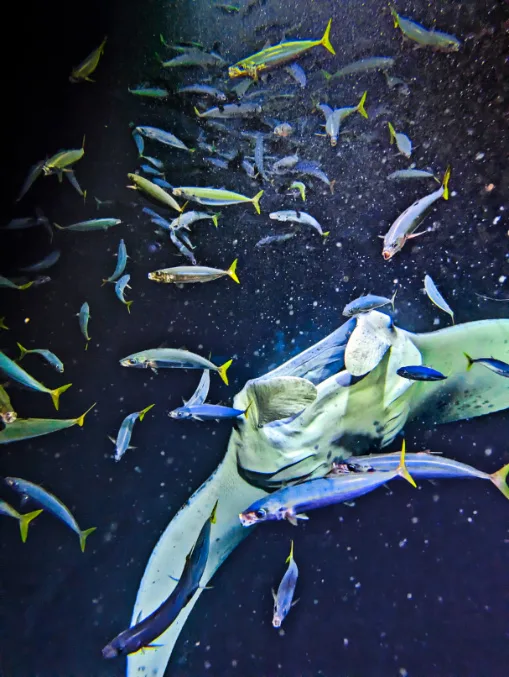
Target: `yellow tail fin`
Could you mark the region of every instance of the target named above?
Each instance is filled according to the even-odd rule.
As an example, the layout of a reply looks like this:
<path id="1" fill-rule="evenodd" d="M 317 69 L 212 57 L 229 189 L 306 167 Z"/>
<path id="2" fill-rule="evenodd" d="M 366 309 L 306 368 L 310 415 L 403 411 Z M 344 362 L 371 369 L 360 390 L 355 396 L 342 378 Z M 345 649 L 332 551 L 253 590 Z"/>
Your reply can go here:
<path id="1" fill-rule="evenodd" d="M 321 73 L 323 77 L 324 77 L 327 82 L 329 80 L 334 76 L 328 72 L 324 70 L 321 70 Z"/>
<path id="2" fill-rule="evenodd" d="M 125 304 L 129 313 L 130 313 L 130 308 L 133 303 L 132 299 L 131 301 L 126 301 Z"/>
<path id="3" fill-rule="evenodd" d="M 217 228 L 218 226 L 218 218 L 220 214 L 220 211 L 212 216 L 212 221 L 215 227 Z"/>
<path id="4" fill-rule="evenodd" d="M 85 411 L 82 415 L 75 419 L 75 424 L 83 428 L 85 416 L 95 407 L 97 403 L 94 403 L 89 409 Z"/>
<path id="5" fill-rule="evenodd" d="M 72 384 L 67 384 L 65 385 L 60 387 L 56 389 L 49 391 L 51 395 L 52 399 L 54 405 L 56 410 L 58 411 L 59 407 L 59 398 L 61 394 L 62 394 L 72 386 Z"/>
<path id="6" fill-rule="evenodd" d="M 82 552 L 86 551 L 85 550 L 86 541 L 89 535 L 95 531 L 97 527 L 92 527 L 79 533 L 80 547 Z"/>
<path id="7" fill-rule="evenodd" d="M 474 363 L 474 361 L 467 353 L 463 353 L 466 358 L 468 363 L 467 366 L 467 371 L 469 371 L 472 367 Z"/>
<path id="8" fill-rule="evenodd" d="M 19 518 L 19 524 L 22 542 L 25 543 L 27 539 L 28 529 L 30 522 L 44 511 L 40 509 L 35 511 L 20 515 Z"/>
<path id="9" fill-rule="evenodd" d="M 389 121 L 387 124 L 389 129 L 390 135 L 390 143 L 393 144 L 396 140 L 396 134 L 395 130 L 393 126 Z"/>
<path id="10" fill-rule="evenodd" d="M 34 281 L 31 281 L 24 284 L 17 286 L 18 290 L 25 290 L 32 286 L 34 283 Z"/>
<path id="11" fill-rule="evenodd" d="M 452 167 L 448 166 L 445 172 L 444 177 L 442 183 L 443 192 L 443 196 L 444 200 L 448 200 L 449 198 L 449 190 L 448 186 L 451 174 L 451 168 Z"/>
<path id="12" fill-rule="evenodd" d="M 365 91 L 362 96 L 356 108 L 357 112 L 362 116 L 367 119 L 368 115 L 366 111 L 364 106 L 367 96 L 367 91 Z"/>
<path id="13" fill-rule="evenodd" d="M 141 411 L 139 412 L 138 417 L 140 421 L 142 421 L 145 415 L 149 410 L 155 406 L 155 404 L 151 404 L 153 405 L 150 405 Z"/>
<path id="14" fill-rule="evenodd" d="M 261 212 L 259 203 L 260 199 L 264 192 L 264 190 L 261 190 L 258 194 L 254 196 L 251 200 L 258 214 L 262 213 Z"/>
<path id="15" fill-rule="evenodd" d="M 217 370 L 221 378 L 226 385 L 229 385 L 228 378 L 226 373 L 228 369 L 231 365 L 233 361 L 234 360 L 229 360 L 224 364 L 218 367 Z"/>
<path id="16" fill-rule="evenodd" d="M 336 53 L 330 41 L 330 29 L 331 31 L 332 17 L 328 23 L 323 36 L 319 44 L 320 44 L 325 48 L 332 54 L 335 55 Z"/>
<path id="17" fill-rule="evenodd" d="M 29 351 L 25 348 L 18 342 L 17 345 L 20 351 L 20 354 L 19 361 L 21 361 Z"/>
<path id="18" fill-rule="evenodd" d="M 399 21 L 399 16 L 394 6 L 391 6 L 391 14 L 393 18 L 395 28 L 399 27 L 400 19 Z"/>
<path id="19" fill-rule="evenodd" d="M 490 476 L 490 479 L 506 498 L 509 499 L 509 487 L 507 483 L 507 477 L 509 474 L 509 464 L 507 464 L 501 468 Z"/>
<path id="20" fill-rule="evenodd" d="M 416 483 L 408 471 L 405 463 L 406 445 L 405 439 L 403 441 L 401 450 L 400 463 L 397 469 L 397 474 L 398 474 L 405 479 L 415 488 L 417 487 Z"/>
<path id="21" fill-rule="evenodd" d="M 193 107 L 194 109 L 195 114 L 199 117 L 203 117 L 203 114 L 201 113 L 200 112 L 196 107 Z"/>
<path id="22" fill-rule="evenodd" d="M 286 563 L 290 563 L 293 558 L 294 543 L 292 539 L 291 544 L 290 553 L 286 560 Z"/>
<path id="23" fill-rule="evenodd" d="M 236 273 L 236 269 L 238 261 L 238 259 L 235 259 L 227 271 L 227 273 L 235 282 L 240 284 L 240 282 L 238 278 Z"/>
<path id="24" fill-rule="evenodd" d="M 216 513 L 218 505 L 218 501 L 217 500 L 214 506 L 209 519 L 210 519 L 211 524 L 215 524 L 216 522 Z"/>

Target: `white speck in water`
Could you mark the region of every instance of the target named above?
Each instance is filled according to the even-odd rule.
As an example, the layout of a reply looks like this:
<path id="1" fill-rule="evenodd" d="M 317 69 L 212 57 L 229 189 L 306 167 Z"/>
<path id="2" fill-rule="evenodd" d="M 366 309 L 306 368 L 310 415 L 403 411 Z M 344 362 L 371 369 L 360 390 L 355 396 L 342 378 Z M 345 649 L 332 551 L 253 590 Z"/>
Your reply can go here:
<path id="1" fill-rule="evenodd" d="M 408 600 L 412 599 L 413 596 L 412 593 L 407 593 L 407 599 L 410 599 Z"/>
<path id="2" fill-rule="evenodd" d="M 399 547 L 402 548 L 407 544 L 408 539 L 406 537 L 399 542 Z"/>
<path id="3" fill-rule="evenodd" d="M 399 670 L 399 673 L 400 677 L 408 677 L 408 671 L 403 667 L 402 666 Z"/>
<path id="4" fill-rule="evenodd" d="M 499 283 L 503 283 L 505 282 L 507 278 L 507 277 L 503 275 L 499 277 L 499 280 L 498 278 Z"/>
<path id="5" fill-rule="evenodd" d="M 501 216 L 499 215 L 493 219 L 493 225 L 497 225 L 500 221 L 501 220 Z"/>
<path id="6" fill-rule="evenodd" d="M 411 520 L 412 524 L 417 524 L 419 522 L 419 518 L 417 517 L 412 517 L 413 518 Z"/>
<path id="7" fill-rule="evenodd" d="M 343 641 L 344 646 L 346 647 L 349 645 L 349 641 L 348 638 L 344 638 Z"/>
<path id="8" fill-rule="evenodd" d="M 436 503 L 440 500 L 440 498 L 438 494 L 434 494 L 433 497 L 433 502 Z"/>
<path id="9" fill-rule="evenodd" d="M 485 157 L 485 153 L 481 152 L 480 152 L 476 154 L 475 159 L 476 161 L 480 161 L 481 160 Z"/>
<path id="10" fill-rule="evenodd" d="M 493 449 L 491 448 L 486 448 L 484 451 L 485 456 L 489 457 L 490 456 L 492 455 L 493 451 Z"/>

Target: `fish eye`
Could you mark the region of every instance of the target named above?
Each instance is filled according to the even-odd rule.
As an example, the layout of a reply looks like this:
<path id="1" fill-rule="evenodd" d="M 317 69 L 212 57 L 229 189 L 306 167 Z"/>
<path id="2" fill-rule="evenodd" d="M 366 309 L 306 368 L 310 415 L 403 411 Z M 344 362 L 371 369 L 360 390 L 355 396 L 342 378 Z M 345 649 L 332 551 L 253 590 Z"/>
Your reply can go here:
<path id="1" fill-rule="evenodd" d="M 267 514 L 267 512 L 265 509 L 261 508 L 255 511 L 254 512 L 254 516 L 258 519 L 260 520 L 265 518 Z"/>

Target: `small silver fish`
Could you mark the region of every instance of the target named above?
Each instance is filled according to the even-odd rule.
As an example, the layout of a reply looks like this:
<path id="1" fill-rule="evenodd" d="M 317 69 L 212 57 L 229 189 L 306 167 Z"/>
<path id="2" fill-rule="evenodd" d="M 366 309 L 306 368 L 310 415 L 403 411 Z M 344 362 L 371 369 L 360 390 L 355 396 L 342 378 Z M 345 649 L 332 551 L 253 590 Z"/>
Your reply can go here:
<path id="1" fill-rule="evenodd" d="M 148 274 L 148 278 L 153 281 L 165 283 L 174 283 L 178 284 L 189 283 L 203 283 L 215 280 L 225 276 L 231 277 L 235 282 L 240 283 L 236 273 L 237 259 L 235 259 L 229 268 L 225 270 L 202 266 L 181 266 L 154 271 Z"/>
<path id="2" fill-rule="evenodd" d="M 56 223 L 53 224 L 57 229 L 62 230 L 80 232 L 102 230 L 106 230 L 123 222 L 119 219 L 113 218 L 101 218 L 99 219 L 91 219 L 86 221 L 80 222 L 64 227 Z"/>
<path id="3" fill-rule="evenodd" d="M 424 288 L 428 296 L 432 303 L 445 312 L 450 315 L 450 316 L 454 325 L 454 313 L 439 291 L 431 277 L 427 274 L 424 279 Z"/>
<path id="4" fill-rule="evenodd" d="M 189 260 L 193 266 L 197 266 L 197 262 L 195 257 L 191 250 L 179 239 L 174 229 L 170 229 L 170 238 L 173 243 L 177 248 L 179 252 Z"/>
<path id="5" fill-rule="evenodd" d="M 286 156 L 275 162 L 272 166 L 272 172 L 279 174 L 284 174 L 294 169 L 299 161 L 298 155 L 294 154 L 295 155 Z"/>
<path id="6" fill-rule="evenodd" d="M 130 313 L 130 308 L 133 302 L 134 301 L 126 301 L 124 297 L 125 289 L 131 289 L 128 283 L 130 279 L 130 275 L 128 274 L 122 276 L 115 284 L 115 293 L 118 299 L 126 306 L 129 313 Z"/>
<path id="7" fill-rule="evenodd" d="M 384 297 L 369 294 L 362 296 L 347 304 L 343 310 L 343 315 L 347 317 L 352 317 L 358 314 L 367 312 L 390 304 L 394 307 L 394 302 L 397 291 L 395 291 L 391 299 Z"/>
<path id="8" fill-rule="evenodd" d="M 20 351 L 20 355 L 19 360 L 20 361 L 28 354 L 38 354 L 46 360 L 54 369 L 60 373 L 64 373 L 64 365 L 60 359 L 51 351 L 46 349 L 27 349 L 18 342 L 17 345 Z"/>
<path id="9" fill-rule="evenodd" d="M 177 89 L 177 93 L 182 94 L 187 94 L 185 93 L 194 94 L 208 96 L 215 99 L 219 101 L 225 101 L 227 97 L 225 93 L 216 88 L 207 85 L 201 84 L 190 85 L 181 87 Z"/>
<path id="10" fill-rule="evenodd" d="M 284 242 L 295 237 L 296 233 L 285 233 L 287 234 L 273 235 L 267 236 L 258 241 L 255 246 L 257 248 L 271 244 L 280 243 Z"/>
<path id="11" fill-rule="evenodd" d="M 376 70 L 386 71 L 393 66 L 396 61 L 390 57 L 371 57 L 359 60 L 348 64 L 337 71 L 333 75 L 323 70 L 321 72 L 327 81 L 349 75 Z"/>
<path id="12" fill-rule="evenodd" d="M 413 169 L 407 169 L 403 170 L 397 170 L 386 177 L 390 180 L 395 180 L 418 179 L 433 178 L 434 180 L 439 182 L 439 179 L 431 172 L 425 170 Z"/>
<path id="13" fill-rule="evenodd" d="M 38 262 L 31 265 L 19 268 L 20 271 L 25 272 L 38 272 L 43 271 L 48 269 L 57 263 L 60 258 L 61 254 L 60 250 L 54 250 Z"/>
<path id="14" fill-rule="evenodd" d="M 197 116 L 201 118 L 217 118 L 221 119 L 246 117 L 250 117 L 258 115 L 262 112 L 262 108 L 259 104 L 251 103 L 234 103 L 213 108 L 201 113 L 195 106 L 194 110 Z"/>
<path id="15" fill-rule="evenodd" d="M 299 572 L 293 556 L 293 541 L 292 539 L 290 553 L 286 561 L 289 566 L 282 579 L 276 593 L 272 591 L 274 602 L 274 607 L 272 624 L 274 628 L 279 628 L 293 605 L 294 605 L 293 599 Z"/>
<path id="16" fill-rule="evenodd" d="M 285 222 L 294 222 L 311 226 L 324 238 L 329 235 L 329 231 L 324 232 L 321 226 L 315 218 L 305 212 L 290 210 L 273 212 L 268 215 L 270 219 Z"/>
<path id="17" fill-rule="evenodd" d="M 305 88 L 307 83 L 307 78 L 304 70 L 301 66 L 296 63 L 292 63 L 291 65 L 286 68 L 286 70 L 300 86 L 301 88 Z"/>
<path id="18" fill-rule="evenodd" d="M 127 262 L 128 257 L 125 243 L 123 239 L 121 239 L 119 245 L 117 255 L 117 262 L 116 267 L 112 275 L 108 278 L 103 280 L 103 284 L 110 282 L 116 282 L 123 273 L 125 269 Z"/>
<path id="19" fill-rule="evenodd" d="M 91 339 L 88 334 L 88 325 L 90 318 L 90 310 L 88 302 L 84 302 L 82 305 L 78 314 L 79 321 L 79 325 L 82 333 L 87 342 L 85 349 L 89 348 L 88 347 L 88 343 Z"/>
<path id="20" fill-rule="evenodd" d="M 134 131 L 146 138 L 159 142 L 165 145 L 190 152 L 192 152 L 192 149 L 188 148 L 181 140 L 171 133 L 161 129 L 149 126 L 137 126 Z"/>

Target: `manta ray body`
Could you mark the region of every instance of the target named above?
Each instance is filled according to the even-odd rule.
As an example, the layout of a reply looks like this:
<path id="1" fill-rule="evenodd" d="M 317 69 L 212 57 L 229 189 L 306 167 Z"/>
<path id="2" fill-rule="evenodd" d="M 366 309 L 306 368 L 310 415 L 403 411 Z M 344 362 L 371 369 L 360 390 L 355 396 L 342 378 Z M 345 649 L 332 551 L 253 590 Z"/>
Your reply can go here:
<path id="1" fill-rule="evenodd" d="M 267 374 L 248 381 L 234 399 L 233 407 L 244 411 L 250 404 L 249 415 L 236 420 L 224 459 L 212 475 L 189 499 L 167 526 L 151 554 L 139 587 L 131 622 L 152 613 L 167 597 L 176 583 L 168 574 L 183 569 L 185 558 L 215 503 L 219 501 L 207 565 L 201 584 L 205 586 L 214 573 L 245 536 L 253 531 L 241 526 L 238 515 L 256 500 L 290 482 L 325 475 L 337 461 L 376 450 L 388 445 L 411 419 L 426 418 L 433 425 L 483 415 L 509 407 L 509 384 L 505 379 L 480 366 L 467 371 L 466 353 L 475 357 L 495 357 L 509 363 L 509 320 L 488 320 L 468 323 L 425 334 L 414 334 L 395 326 L 390 316 L 377 310 L 350 319 L 330 335 Z M 157 642 L 158 647 L 128 656 L 127 677 L 141 674 L 162 677 L 179 634 L 199 595 L 201 589 Z M 411 381 L 396 375 L 399 367 L 421 364 L 432 367 L 449 376 L 446 380 L 432 383 Z"/>

